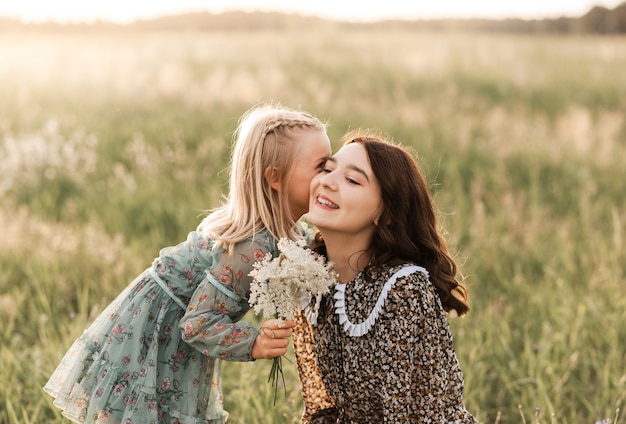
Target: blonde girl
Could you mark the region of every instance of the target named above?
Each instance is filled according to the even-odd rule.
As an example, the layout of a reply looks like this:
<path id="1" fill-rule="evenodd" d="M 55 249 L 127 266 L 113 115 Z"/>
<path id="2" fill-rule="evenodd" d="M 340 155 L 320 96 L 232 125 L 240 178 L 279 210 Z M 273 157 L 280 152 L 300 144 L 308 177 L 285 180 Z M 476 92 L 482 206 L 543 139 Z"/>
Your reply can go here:
<path id="1" fill-rule="evenodd" d="M 190 232 L 183 243 L 162 249 L 152 264 L 129 285 L 99 316 L 72 345 L 44 388 L 64 416 L 75 422 L 137 423 L 224 423 L 229 415 L 223 408 L 220 369 L 220 360 L 243 361 L 273 358 L 285 354 L 294 323 L 267 321 L 262 325 L 273 331 L 260 332 L 259 328 L 241 319 L 249 309 L 248 300 L 252 264 L 267 253 L 277 256 L 277 239 L 284 237 L 295 239 L 304 235 L 296 223 L 308 209 L 310 180 L 319 173 L 330 154 L 330 144 L 324 123 L 307 113 L 272 104 L 261 104 L 244 113 L 235 134 L 230 173 L 230 190 L 226 202 L 206 216 L 196 230 Z"/>

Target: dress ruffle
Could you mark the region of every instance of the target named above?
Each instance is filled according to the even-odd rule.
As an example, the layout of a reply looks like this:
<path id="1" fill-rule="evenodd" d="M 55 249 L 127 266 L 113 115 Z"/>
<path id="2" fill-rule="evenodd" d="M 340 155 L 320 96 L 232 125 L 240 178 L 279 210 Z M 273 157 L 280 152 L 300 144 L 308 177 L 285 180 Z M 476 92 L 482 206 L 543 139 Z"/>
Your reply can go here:
<path id="1" fill-rule="evenodd" d="M 321 302 L 322 298 L 322 294 L 318 294 L 310 300 L 305 297 L 301 300 L 301 307 L 303 315 L 306 317 L 307 321 L 310 325 L 316 325 L 319 313 L 319 309 Z"/>
<path id="2" fill-rule="evenodd" d="M 163 422 L 174 422 L 188 424 L 224 423 L 228 415 L 211 396 L 221 395 L 220 382 L 213 368 L 220 363 L 202 355 L 181 340 L 180 330 L 175 323 L 180 319 L 181 309 L 174 305 L 172 300 L 151 278 L 143 276 L 122 292 L 117 298 L 72 345 L 44 387 L 44 391 L 54 397 L 53 404 L 60 409 L 65 417 L 76 423 L 92 423 L 147 424 Z M 156 349 L 161 344 L 168 344 L 168 349 Z M 211 403 L 217 407 L 206 410 Z M 181 369 L 185 369 L 185 375 L 179 375 Z M 204 409 L 201 417 L 197 414 Z M 164 325 L 169 327 L 163 332 Z M 151 291 L 149 285 L 155 285 Z M 140 334 L 134 329 L 141 329 Z"/>
<path id="3" fill-rule="evenodd" d="M 370 313 L 367 319 L 360 323 L 356 324 L 352 323 L 347 316 L 345 305 L 345 298 L 346 284 L 335 284 L 334 302 L 335 312 L 339 317 L 339 322 L 343 327 L 344 331 L 353 337 L 359 337 L 368 333 L 374 324 L 380 313 L 389 292 L 398 278 L 406 277 L 414 272 L 419 271 L 428 276 L 428 271 L 424 268 L 419 266 L 411 265 L 403 268 L 392 275 L 383 287 L 374 307 Z"/>

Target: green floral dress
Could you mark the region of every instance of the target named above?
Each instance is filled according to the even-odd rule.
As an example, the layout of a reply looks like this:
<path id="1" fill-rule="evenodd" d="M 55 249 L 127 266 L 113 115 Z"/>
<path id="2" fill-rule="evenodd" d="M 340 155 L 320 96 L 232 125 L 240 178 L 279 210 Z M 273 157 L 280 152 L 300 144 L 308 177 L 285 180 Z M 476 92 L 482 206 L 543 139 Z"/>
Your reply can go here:
<path id="1" fill-rule="evenodd" d="M 75 422 L 96 422 L 130 424 L 145 423 L 224 423 L 229 415 L 223 408 L 219 360 L 251 361 L 251 348 L 260 330 L 241 319 L 249 309 L 248 298 L 251 279 L 248 275 L 254 262 L 260 260 L 269 252 L 276 257 L 278 253 L 276 240 L 265 230 L 236 246 L 233 254 L 229 254 L 198 231 L 191 232 L 185 242 L 163 249 L 150 267 L 133 281 L 96 319 L 72 345 L 43 389 L 55 398 L 54 405 L 63 410 L 63 415 Z"/>

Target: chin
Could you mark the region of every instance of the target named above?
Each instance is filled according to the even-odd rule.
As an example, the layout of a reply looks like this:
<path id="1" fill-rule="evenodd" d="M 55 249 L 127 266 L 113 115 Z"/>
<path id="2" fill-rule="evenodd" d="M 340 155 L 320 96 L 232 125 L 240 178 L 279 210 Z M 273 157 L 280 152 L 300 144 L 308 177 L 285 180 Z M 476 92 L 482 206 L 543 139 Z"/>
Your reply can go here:
<path id="1" fill-rule="evenodd" d="M 320 225 L 323 226 L 323 220 L 317 219 L 319 218 L 314 215 L 308 214 L 307 217 L 308 222 L 318 228 L 320 228 Z"/>
<path id="2" fill-rule="evenodd" d="M 314 218 L 316 217 L 311 217 L 308 213 L 306 216 L 308 222 L 313 225 L 317 227 L 318 224 L 316 219 Z"/>

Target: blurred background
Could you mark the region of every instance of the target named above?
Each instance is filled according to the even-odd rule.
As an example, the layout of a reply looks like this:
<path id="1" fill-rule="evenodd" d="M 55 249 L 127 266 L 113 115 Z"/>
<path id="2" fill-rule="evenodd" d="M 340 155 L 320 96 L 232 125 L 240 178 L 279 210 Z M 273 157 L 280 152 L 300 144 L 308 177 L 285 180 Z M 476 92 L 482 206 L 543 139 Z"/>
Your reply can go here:
<path id="1" fill-rule="evenodd" d="M 219 205 L 227 188 L 227 170 L 233 134 L 240 116 L 256 103 L 270 100 L 311 112 L 327 122 L 335 149 L 344 133 L 353 128 L 376 128 L 414 149 L 433 190 L 446 236 L 469 289 L 471 310 L 466 318 L 451 320 L 458 356 L 466 378 L 466 407 L 484 423 L 625 423 L 626 375 L 626 230 L 626 3 L 577 1 L 480 2 L 440 1 L 432 5 L 391 1 L 370 5 L 365 2 L 212 1 L 94 2 L 24 0 L 0 5 L 0 354 L 0 423 L 64 423 L 41 388 L 71 343 L 120 290 L 151 263 L 160 248 L 180 242 L 199 222 L 205 210 Z M 271 362 L 225 363 L 224 390 L 231 423 L 298 423 L 302 404 L 295 364 L 286 361 L 287 395 L 275 404 L 267 378 Z"/>

